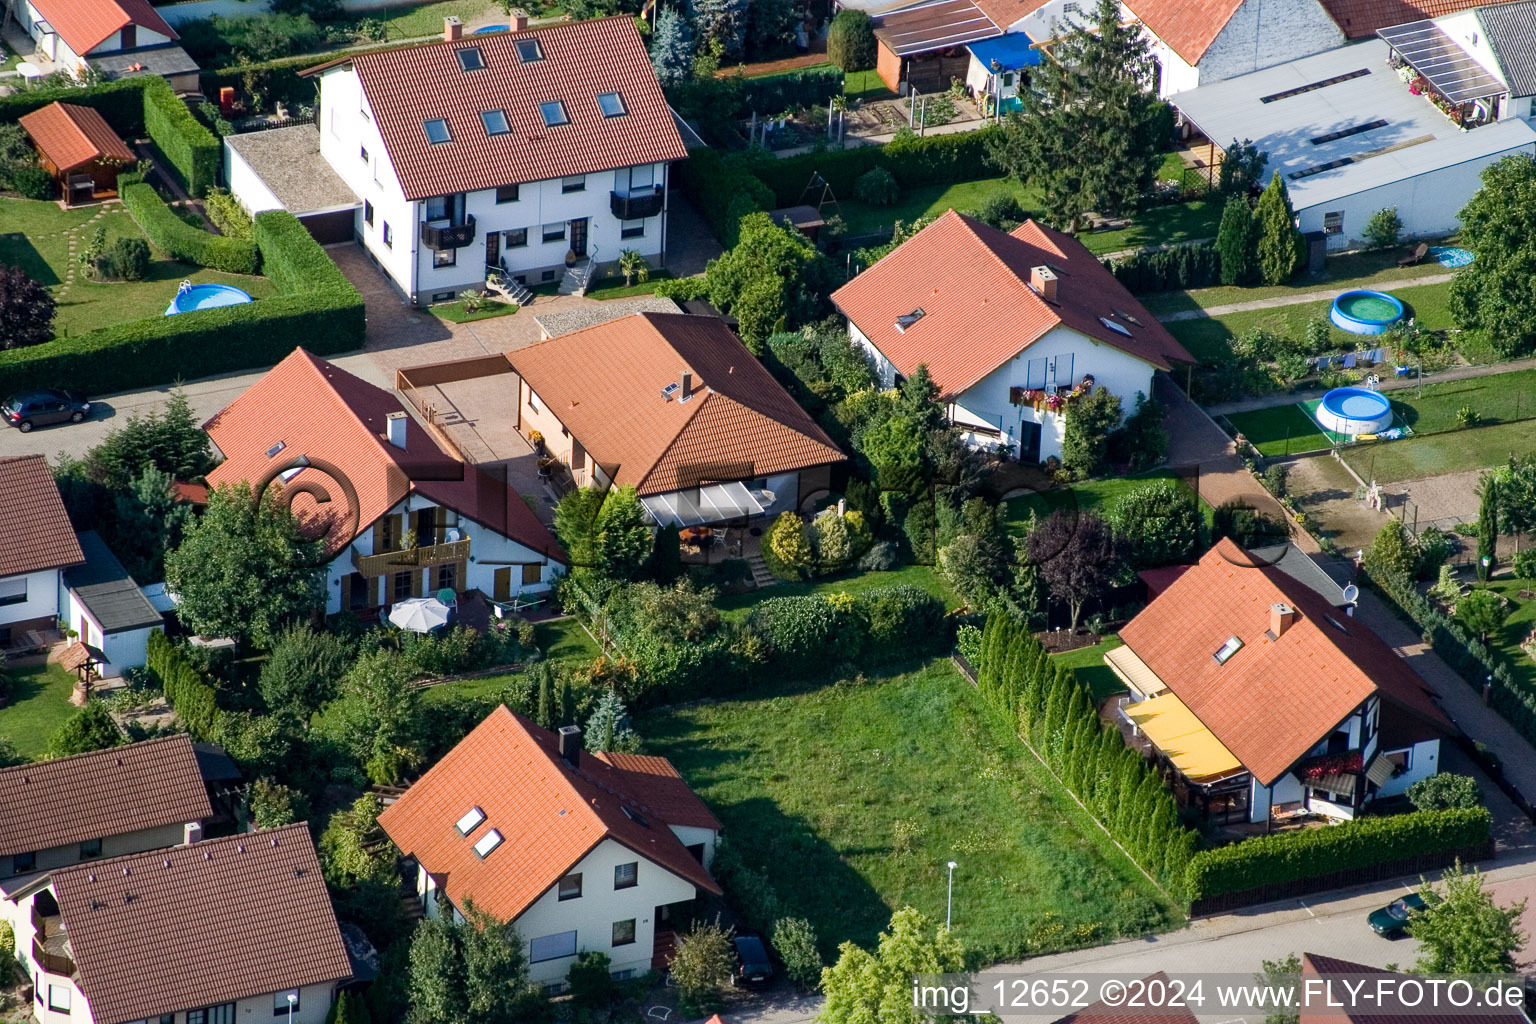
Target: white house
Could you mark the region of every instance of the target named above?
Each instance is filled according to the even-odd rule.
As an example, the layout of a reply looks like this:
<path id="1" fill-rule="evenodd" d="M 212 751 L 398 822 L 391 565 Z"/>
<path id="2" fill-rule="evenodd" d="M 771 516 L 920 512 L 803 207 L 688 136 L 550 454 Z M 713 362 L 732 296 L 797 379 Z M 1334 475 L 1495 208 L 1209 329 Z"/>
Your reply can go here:
<path id="1" fill-rule="evenodd" d="M 1010 235 L 951 209 L 833 294 L 832 301 L 848 319 L 850 336 L 870 354 L 883 387 L 893 387 L 924 364 L 948 407 L 949 420 L 964 430 L 967 442 L 980 447 L 1005 446 L 1011 454 L 1028 463 L 1059 456 L 1072 394 L 1092 385 L 1119 395 L 1125 415 L 1133 411 L 1138 393 L 1151 396 L 1153 373 L 1195 360 L 1077 240 L 1028 220 Z"/>
<path id="2" fill-rule="evenodd" d="M 326 536 L 326 612 L 370 612 L 402 598 L 477 589 L 493 601 L 511 601 L 521 594 L 547 592 L 555 576 L 563 571 L 566 554 L 510 485 L 452 457 L 406 412 L 396 396 L 298 348 L 204 426 L 224 460 L 208 476 L 209 487 L 243 483 L 259 489 L 273 485 L 293 492 L 293 509 L 307 525 Z"/>
<path id="3" fill-rule="evenodd" d="M 60 614 L 63 570 L 86 560 L 45 457 L 41 455 L 0 457 L 0 493 L 7 495 L 8 539 L 0 548 L 0 650 L 28 650 L 46 646 L 43 635 L 56 629 Z"/>
<path id="4" fill-rule="evenodd" d="M 672 942 L 671 907 L 694 899 L 700 891 L 721 893 L 709 872 L 721 825 L 663 757 L 583 751 L 581 729 L 567 725 L 556 735 L 501 706 L 380 815 L 379 825 L 418 866 L 418 889 L 429 915 L 440 913 L 439 898 L 445 898 L 457 921 L 470 899 L 476 909 L 515 927 L 529 957 L 531 980 L 554 990 L 561 986 L 578 953 L 592 951 L 608 955 L 613 976 L 623 979 L 648 970 Z"/>
<path id="5" fill-rule="evenodd" d="M 1125 645 L 1105 654 L 1105 662 L 1130 692 L 1118 709 L 1123 722 L 1150 744 L 1157 759 L 1171 769 L 1180 801 L 1216 825 L 1283 819 L 1312 814 L 1338 820 L 1351 819 L 1373 800 L 1403 794 L 1412 783 L 1438 773 L 1440 740 L 1455 728 L 1439 709 L 1427 684 L 1365 624 L 1333 605 L 1310 584 L 1225 539 L 1171 581 L 1120 633 Z"/>
<path id="6" fill-rule="evenodd" d="M 95 531 L 83 531 L 78 537 L 86 561 L 65 571 L 64 583 L 67 596 L 61 618 L 67 626 L 77 632 L 81 642 L 100 651 L 107 659 L 95 668 L 104 679 L 120 676 L 124 670 L 145 665 L 148 638 L 152 630 L 164 626 L 164 618 Z"/>
<path id="7" fill-rule="evenodd" d="M 292 1019 L 295 1024 L 322 1024 L 338 987 L 354 976 L 306 824 L 297 824 L 203 841 L 192 835 L 185 844 L 58 870 L 21 899 L 16 931 L 17 958 L 35 988 L 34 1018 L 42 1024 L 149 1024 L 234 1024 L 251 1020 Z"/>
<path id="8" fill-rule="evenodd" d="M 488 267 L 530 286 L 561 279 L 574 266 L 573 286 L 584 286 L 596 266 L 614 262 L 626 248 L 638 251 L 656 266 L 666 259 L 668 166 L 687 154 L 632 17 L 618 17 L 529 28 L 521 18 L 513 32 L 461 37 L 457 18 L 449 18 L 443 42 L 355 55 L 308 70 L 319 85 L 320 154 L 362 204 L 355 210 L 354 236 L 412 304 L 450 300 L 462 289 L 483 283 Z"/>
<path id="9" fill-rule="evenodd" d="M 147 0 L 18 0 L 9 10 L 33 41 L 41 57 L 79 78 L 88 66 L 110 78 L 141 74 L 157 74 L 166 78 L 178 92 L 197 92 L 199 67 L 176 42 L 179 37 Z"/>

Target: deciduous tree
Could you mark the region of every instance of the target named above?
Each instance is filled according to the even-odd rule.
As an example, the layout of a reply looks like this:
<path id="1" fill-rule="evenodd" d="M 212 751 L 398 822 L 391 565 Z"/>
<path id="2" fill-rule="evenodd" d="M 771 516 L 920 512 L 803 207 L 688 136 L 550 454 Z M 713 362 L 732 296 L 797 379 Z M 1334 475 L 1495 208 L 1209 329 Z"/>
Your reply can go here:
<path id="1" fill-rule="evenodd" d="M 1069 606 L 1072 630 L 1077 628 L 1083 604 L 1107 591 L 1111 585 L 1120 565 L 1119 547 L 1105 521 L 1093 512 L 1058 508 L 1031 534 L 1027 544 L 1028 555 L 1039 567 L 1039 574 L 1053 598 Z"/>
<path id="2" fill-rule="evenodd" d="M 594 568 L 601 574 L 612 579 L 631 581 L 638 578 L 654 546 L 646 514 L 632 486 L 624 486 L 608 491 L 598 515 L 596 527 Z"/>
<path id="3" fill-rule="evenodd" d="M 20 268 L 0 265 L 0 349 L 9 349 L 40 344 L 53 339 L 54 298 L 43 285 L 27 276 Z"/>
<path id="4" fill-rule="evenodd" d="M 1440 887 L 1425 882 L 1419 891 L 1426 904 L 1424 910 L 1410 912 L 1409 928 L 1421 951 L 1415 970 L 1433 974 L 1464 973 L 1508 973 L 1517 970 L 1515 954 L 1524 947 L 1528 936 L 1519 925 L 1527 900 L 1505 906 L 1496 905 L 1484 886 L 1484 879 L 1477 869 L 1464 870 L 1459 861 L 1443 873 Z"/>
<path id="5" fill-rule="evenodd" d="M 850 942 L 841 943 L 837 962 L 822 972 L 822 988 L 827 999 L 820 1019 L 824 1024 L 916 1024 L 929 1018 L 914 1007 L 911 992 L 913 975 L 950 973 L 964 970 L 963 946 L 944 928 L 933 924 L 912 907 L 904 907 L 894 912 L 887 930 L 881 933 L 874 954 Z"/>
<path id="6" fill-rule="evenodd" d="M 1476 260 L 1457 274 L 1451 283 L 1450 308 L 1457 327 L 1477 334 L 1504 357 L 1527 354 L 1536 348 L 1536 294 L 1529 285 L 1536 277 L 1536 162 L 1524 154 L 1505 157 L 1481 171 L 1482 187 L 1460 211 L 1460 244 L 1474 252 Z"/>
<path id="7" fill-rule="evenodd" d="M 55 758 L 118 746 L 128 742 L 104 705 L 98 700 L 91 700 L 60 725 L 49 740 L 46 754 L 47 758 Z"/>
<path id="8" fill-rule="evenodd" d="M 756 355 L 764 353 L 768 338 L 775 332 L 799 327 L 821 315 L 833 280 L 829 260 L 806 237 L 792 227 L 775 224 L 767 213 L 755 212 L 740 221 L 738 245 L 709 263 L 704 277 L 710 302 L 738 319 L 741 338 Z"/>

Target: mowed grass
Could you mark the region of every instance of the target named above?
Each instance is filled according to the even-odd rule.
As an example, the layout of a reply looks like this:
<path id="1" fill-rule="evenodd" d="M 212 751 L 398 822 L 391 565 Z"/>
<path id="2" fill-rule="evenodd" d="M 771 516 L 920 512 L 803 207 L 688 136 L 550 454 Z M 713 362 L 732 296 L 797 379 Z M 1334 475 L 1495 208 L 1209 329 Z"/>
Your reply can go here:
<path id="1" fill-rule="evenodd" d="M 37 758 L 43 754 L 52 735 L 77 709 L 68 703 L 74 685 L 74 676 L 55 664 L 7 668 L 6 673 L 12 683 L 10 700 L 0 711 L 0 739 L 8 741 L 22 757 Z"/>
<path id="2" fill-rule="evenodd" d="M 810 919 L 826 955 L 845 939 L 870 948 L 896 908 L 910 904 L 935 921 L 944 921 L 948 860 L 959 862 L 954 877 L 954 933 L 977 964 L 1093 944 L 1124 934 L 1138 935 L 1172 924 L 1176 912 L 1040 768 L 1001 716 L 985 705 L 949 662 L 940 660 L 900 675 L 856 686 L 780 690 L 773 695 L 664 709 L 641 716 L 636 724 L 649 752 L 666 756 L 713 809 L 742 860 L 765 874 L 790 915 Z"/>
<path id="3" fill-rule="evenodd" d="M 1514 676 L 1527 688 L 1536 693 L 1536 663 L 1519 645 L 1536 627 L 1536 601 L 1523 600 L 1518 597 L 1519 591 L 1536 587 L 1536 580 L 1503 578 L 1491 581 L 1487 587 L 1508 600 L 1509 616 L 1501 630 L 1490 638 L 1506 657 Z"/>
<path id="4" fill-rule="evenodd" d="M 1511 455 L 1527 456 L 1536 453 L 1536 432 L 1529 423 L 1508 423 L 1451 432 L 1352 446 L 1343 451 L 1344 460 L 1363 478 L 1381 483 L 1388 483 L 1494 466 L 1506 462 Z"/>
<path id="5" fill-rule="evenodd" d="M 589 662 L 601 655 L 601 648 L 574 615 L 535 623 L 535 642 L 546 659 L 552 661 L 569 660 Z M 519 676 L 519 672 L 446 683 L 426 689 L 422 698 L 429 703 L 457 697 L 476 697 L 498 693 Z"/>
<path id="6" fill-rule="evenodd" d="M 1051 655 L 1052 660 L 1065 667 L 1072 669 L 1079 680 L 1087 684 L 1095 701 L 1126 691 L 1126 687 L 1103 660 L 1105 653 L 1124 645 L 1117 634 L 1108 634 L 1097 644 L 1071 651 Z"/>
<path id="7" fill-rule="evenodd" d="M 1400 247 L 1329 257 L 1323 275 L 1301 274 L 1284 284 L 1276 286 L 1218 286 L 1200 289 L 1171 291 L 1140 296 L 1147 309 L 1157 315 L 1186 310 L 1199 309 L 1324 290 L 1337 291 L 1375 287 L 1383 282 L 1447 273 L 1446 268 L 1431 260 L 1409 267 L 1397 267 L 1397 261 L 1403 251 Z"/>
<path id="8" fill-rule="evenodd" d="M 933 566 L 914 564 L 892 571 L 845 574 L 808 581 L 781 581 L 775 585 L 741 594 L 721 595 L 715 602 L 725 620 L 742 620 L 755 605 L 769 598 L 815 594 L 845 593 L 853 594 L 872 589 L 897 585 L 912 585 L 921 588 L 944 602 L 946 609 L 952 610 L 959 607 L 959 600 Z"/>
<path id="9" fill-rule="evenodd" d="M 1247 412 L 1229 414 L 1227 418 L 1234 428 L 1239 432 L 1264 455 L 1271 457 L 1318 450 L 1331 447 L 1332 442 L 1297 403 Z"/>
<path id="10" fill-rule="evenodd" d="M 1176 481 L 1187 487 L 1170 469 L 1159 469 L 1135 476 L 1104 478 L 1055 486 L 1047 491 L 1031 493 L 1010 498 L 1005 502 L 1006 518 L 1011 532 L 1022 536 L 1031 511 L 1042 520 L 1058 509 L 1095 512 L 1103 516 L 1116 499 L 1148 482 L 1163 480 Z M 1201 499 L 1202 511 L 1209 524 L 1211 511 Z"/>
<path id="11" fill-rule="evenodd" d="M 1106 253 L 1146 246 L 1182 243 L 1215 237 L 1222 212 L 1222 204 L 1219 200 L 1203 199 L 1152 208 L 1137 214 L 1129 226 L 1119 229 L 1081 233 L 1078 238 L 1092 253 Z"/>

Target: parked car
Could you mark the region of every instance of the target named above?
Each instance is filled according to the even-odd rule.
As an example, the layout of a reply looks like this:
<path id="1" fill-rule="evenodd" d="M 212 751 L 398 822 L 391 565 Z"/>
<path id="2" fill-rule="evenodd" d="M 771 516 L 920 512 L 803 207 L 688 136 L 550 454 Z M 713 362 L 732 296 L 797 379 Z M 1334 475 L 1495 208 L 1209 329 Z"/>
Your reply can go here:
<path id="1" fill-rule="evenodd" d="M 1406 933 L 1411 911 L 1425 909 L 1425 901 L 1416 893 L 1410 893 L 1371 913 L 1367 918 L 1372 930 L 1379 935 L 1390 938 L 1395 938 Z"/>
<path id="2" fill-rule="evenodd" d="M 737 959 L 737 983 L 755 984 L 764 983 L 773 977 L 773 969 L 764 940 L 754 935 L 737 935 L 734 940 Z"/>
<path id="3" fill-rule="evenodd" d="M 36 426 L 44 426 L 67 421 L 77 423 L 85 419 L 91 411 L 91 404 L 72 392 L 56 389 L 39 389 L 12 395 L 0 404 L 0 414 L 8 424 L 24 432 L 29 432 Z"/>

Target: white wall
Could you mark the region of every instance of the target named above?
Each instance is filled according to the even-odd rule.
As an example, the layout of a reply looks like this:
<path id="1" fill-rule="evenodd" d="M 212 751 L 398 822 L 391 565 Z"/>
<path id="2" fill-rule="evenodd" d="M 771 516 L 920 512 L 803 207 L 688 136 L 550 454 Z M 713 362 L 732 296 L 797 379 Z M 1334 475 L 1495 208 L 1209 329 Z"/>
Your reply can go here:
<path id="1" fill-rule="evenodd" d="M 59 611 L 60 572 L 56 568 L 4 578 L 8 584 L 19 578 L 24 580 L 26 587 L 26 600 L 11 604 L 0 605 L 0 625 L 47 617 L 58 617 Z"/>
<path id="2" fill-rule="evenodd" d="M 134 49 L 172 42 L 171 38 L 142 25 L 136 25 Z M 99 56 L 123 49 L 121 31 L 116 31 L 88 52 L 90 56 Z"/>
<path id="3" fill-rule="evenodd" d="M 215 15 L 230 17 L 258 16 L 269 11 L 271 7 L 269 0 L 190 0 L 186 2 L 156 8 L 158 12 L 174 29 L 188 21 L 202 19 Z M 418 0 L 340 0 L 340 7 L 347 12 L 375 11 L 404 6 L 420 6 Z"/>
<path id="4" fill-rule="evenodd" d="M 82 639 L 99 648 L 108 658 L 108 664 L 97 668 L 104 679 L 120 677 L 125 669 L 141 667 L 145 664 L 147 655 L 147 638 L 154 627 L 122 631 L 111 634 L 105 634 L 99 621 L 90 614 L 76 592 L 70 589 L 68 595 L 65 617 L 69 628 L 77 631 Z"/>
<path id="5" fill-rule="evenodd" d="M 1246 0 L 1200 57 L 1198 65 L 1193 67 L 1149 31 L 1153 54 L 1162 69 L 1159 95 L 1164 97 L 1202 85 L 1217 82 L 1341 46 L 1345 41 L 1342 31 L 1317 0 Z M 1131 7 L 1122 4 L 1122 9 L 1134 17 Z"/>
<path id="6" fill-rule="evenodd" d="M 1436 738 L 1419 742 L 1411 746 L 1408 770 L 1404 773 L 1389 779 L 1379 787 L 1376 794 L 1378 798 L 1391 797 L 1405 792 L 1413 783 L 1438 773 L 1438 757 L 1440 740 Z"/>
<path id="7" fill-rule="evenodd" d="M 719 835 L 715 830 L 698 827 L 670 825 L 671 830 L 685 847 L 700 844 L 704 845 L 704 854 L 703 865 L 707 870 L 711 867 Z"/>
<path id="8" fill-rule="evenodd" d="M 1250 822 L 1264 822 L 1269 817 L 1272 798 L 1272 790 L 1258 782 L 1256 778 L 1250 776 Z"/>
<path id="9" fill-rule="evenodd" d="M 236 149 L 225 138 L 223 169 L 225 184 L 232 195 L 249 214 L 284 208 L 282 203 Z"/>

